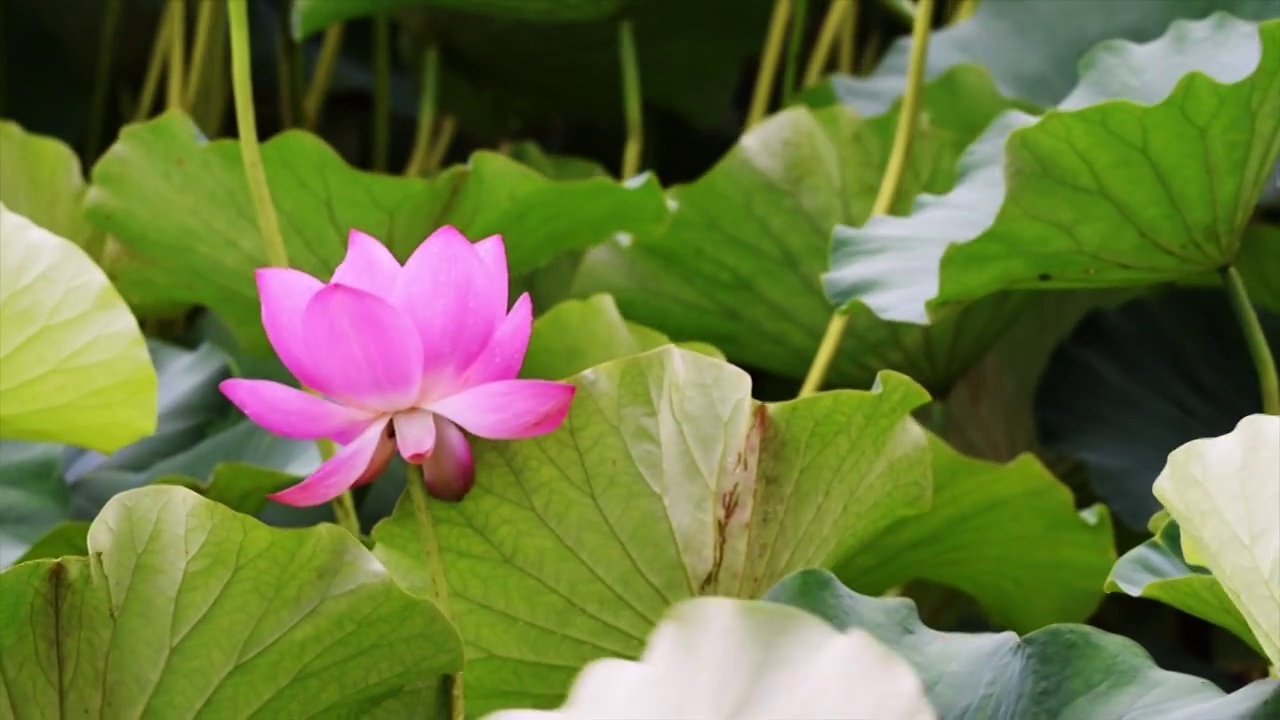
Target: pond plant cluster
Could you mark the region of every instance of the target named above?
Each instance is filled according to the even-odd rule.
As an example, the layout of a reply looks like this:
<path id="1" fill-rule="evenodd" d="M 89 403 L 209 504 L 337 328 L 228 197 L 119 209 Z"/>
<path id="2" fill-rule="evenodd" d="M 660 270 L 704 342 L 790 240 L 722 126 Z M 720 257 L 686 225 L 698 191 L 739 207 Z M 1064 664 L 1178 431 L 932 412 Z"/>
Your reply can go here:
<path id="1" fill-rule="evenodd" d="M 1244 0 L 7 0 L 0 15 L 0 718 L 848 719 L 1269 720 L 1280 716 L 1280 165 L 1280 1 Z"/>

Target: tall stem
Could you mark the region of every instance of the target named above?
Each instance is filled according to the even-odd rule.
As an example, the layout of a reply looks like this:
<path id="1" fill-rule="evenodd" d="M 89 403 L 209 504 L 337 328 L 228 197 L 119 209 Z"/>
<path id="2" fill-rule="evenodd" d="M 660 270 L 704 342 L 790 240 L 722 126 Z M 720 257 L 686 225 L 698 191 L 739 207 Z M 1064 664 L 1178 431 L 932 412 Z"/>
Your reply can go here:
<path id="1" fill-rule="evenodd" d="M 161 74 L 165 70 L 169 44 L 168 38 L 172 28 L 170 17 L 172 13 L 172 6 L 167 4 L 159 19 L 147 68 L 133 117 L 134 122 L 140 122 L 148 116 L 153 106 Z"/>
<path id="2" fill-rule="evenodd" d="M 793 10 L 790 25 L 791 31 L 787 44 L 785 61 L 783 71 L 782 91 L 783 105 L 790 105 L 798 89 L 796 85 L 800 53 L 804 40 L 807 18 L 808 0 L 793 0 Z"/>
<path id="3" fill-rule="evenodd" d="M 200 3 L 197 17 L 190 63 L 186 78 L 185 97 L 184 105 L 189 111 L 195 107 L 204 70 L 211 46 L 211 42 L 216 26 L 215 19 L 218 9 L 218 2 L 207 0 Z"/>
<path id="4" fill-rule="evenodd" d="M 842 74 L 849 75 L 853 74 L 856 55 L 856 45 L 857 29 L 861 7 L 861 0 L 849 0 L 849 8 L 840 29 L 840 33 L 837 60 L 837 68 Z"/>
<path id="5" fill-rule="evenodd" d="M 324 32 L 321 48 L 303 104 L 303 127 L 308 130 L 314 130 L 317 126 L 324 99 L 330 83 L 338 54 L 340 50 L 344 33 L 345 24 L 340 22 L 329 26 Z"/>
<path id="6" fill-rule="evenodd" d="M 407 177 L 416 177 L 424 171 L 430 152 L 432 133 L 435 127 L 438 98 L 439 53 L 438 48 L 433 42 L 424 51 L 421 85 L 417 124 L 413 146 L 404 173 Z"/>
<path id="7" fill-rule="evenodd" d="M 899 114 L 891 153 L 871 211 L 871 217 L 887 213 L 891 208 L 900 186 L 915 133 L 931 23 L 933 0 L 920 0 L 914 17 L 912 41 L 905 93 Z M 833 315 L 799 393 L 800 398 L 812 395 L 820 389 L 830 368 L 847 325 L 848 315 L 839 308 Z"/>
<path id="8" fill-rule="evenodd" d="M 441 120 L 438 130 L 434 135 L 433 143 L 424 168 L 424 172 L 430 173 L 439 169 L 447 152 L 456 131 L 456 119 L 451 115 L 446 115 Z"/>
<path id="9" fill-rule="evenodd" d="M 373 18 L 374 28 L 373 63 L 375 75 L 374 83 L 373 134 L 373 168 L 381 172 L 387 170 L 389 158 L 390 92 L 390 67 L 391 61 L 390 38 L 390 21 L 386 15 L 378 15 Z"/>
<path id="10" fill-rule="evenodd" d="M 183 108 L 183 90 L 185 55 L 185 0 L 169 0 L 171 30 L 168 37 L 169 49 L 167 65 L 166 108 L 170 110 Z"/>
<path id="11" fill-rule="evenodd" d="M 260 231 L 267 260 L 270 265 L 288 267 L 288 258 L 273 204 L 262 160 L 255 116 L 250 58 L 247 0 L 227 0 L 232 60 L 232 77 L 234 101 L 242 160 Z"/>
<path id="12" fill-rule="evenodd" d="M 86 138 L 85 153 L 85 160 L 91 163 L 95 160 L 100 149 L 102 133 L 104 129 L 106 110 L 111 82 L 111 66 L 114 53 L 115 35 L 119 20 L 123 0 L 106 0 L 103 9 L 103 17 L 99 41 L 98 60 L 96 68 L 92 101 Z"/>
<path id="13" fill-rule="evenodd" d="M 1237 320 L 1241 327 L 1259 379 L 1263 411 L 1271 415 L 1280 415 L 1280 377 L 1278 377 L 1276 364 L 1263 329 L 1261 325 L 1242 278 L 1234 266 L 1227 266 L 1221 272 Z"/>
<path id="14" fill-rule="evenodd" d="M 791 0 L 775 0 L 748 113 L 746 128 L 751 128 L 765 117 L 776 75 L 783 42 L 791 11 Z"/>
<path id="15" fill-rule="evenodd" d="M 833 0 L 828 9 L 811 53 L 802 81 L 802 87 L 809 87 L 818 82 L 827 66 L 837 37 L 845 23 L 845 17 L 850 10 L 853 0 Z"/>
<path id="16" fill-rule="evenodd" d="M 621 179 L 626 180 L 636 175 L 640 169 L 644 139 L 642 93 L 639 65 L 632 24 L 629 19 L 622 19 L 619 23 L 619 57 L 622 76 L 622 87 L 626 136 L 621 167 Z"/>
<path id="17" fill-rule="evenodd" d="M 425 486 L 421 466 L 409 463 L 406 478 L 406 488 L 420 531 L 419 535 L 422 546 L 423 559 L 431 576 L 433 599 L 442 614 L 452 622 L 453 618 L 444 566 L 430 508 L 430 501 Z M 451 720 L 463 720 L 465 716 L 463 685 L 463 675 L 460 671 L 452 679 Z"/>

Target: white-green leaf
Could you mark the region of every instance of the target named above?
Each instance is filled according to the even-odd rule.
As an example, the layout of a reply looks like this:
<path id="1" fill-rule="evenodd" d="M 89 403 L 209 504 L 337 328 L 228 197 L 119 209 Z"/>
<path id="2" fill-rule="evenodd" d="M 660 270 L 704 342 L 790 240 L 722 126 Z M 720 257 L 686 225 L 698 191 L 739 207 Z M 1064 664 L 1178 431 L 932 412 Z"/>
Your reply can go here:
<path id="1" fill-rule="evenodd" d="M 65 443 L 110 452 L 155 431 L 158 381 L 137 321 L 107 278 L 82 249 L 0 204 L 0 437 Z"/>
<path id="2" fill-rule="evenodd" d="M 1228 435 L 1191 441 L 1170 453 L 1167 465 L 1154 484 L 1154 492 L 1180 526 L 1184 542 L 1191 541 L 1208 567 L 1234 602 L 1272 663 L 1280 663 L 1280 476 L 1280 417 L 1258 414 L 1247 416 Z"/>
<path id="3" fill-rule="evenodd" d="M 602 659 L 589 664 L 579 675 L 566 703 L 557 711 L 511 710 L 492 713 L 485 720 L 682 720 L 689 717 L 704 720 L 826 720 L 833 718 L 868 718 L 900 720 L 927 720 L 936 716 L 912 667 L 866 632 L 854 629 L 843 633 L 812 614 L 783 605 L 723 598 L 698 598 L 675 605 L 650 636 L 644 655 L 637 661 Z"/>

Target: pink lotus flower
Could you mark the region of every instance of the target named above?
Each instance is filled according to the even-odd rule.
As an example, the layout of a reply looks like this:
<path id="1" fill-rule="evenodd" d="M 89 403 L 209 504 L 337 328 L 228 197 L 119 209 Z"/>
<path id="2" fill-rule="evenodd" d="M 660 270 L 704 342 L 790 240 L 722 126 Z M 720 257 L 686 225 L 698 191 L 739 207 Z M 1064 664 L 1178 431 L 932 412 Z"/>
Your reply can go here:
<path id="1" fill-rule="evenodd" d="M 515 379 L 527 351 L 533 312 L 528 294 L 520 295 L 508 314 L 508 273 L 503 239 L 496 235 L 472 244 L 457 229 L 446 225 L 426 239 L 402 267 L 380 241 L 355 229 L 350 232 L 347 254 L 328 284 L 294 269 L 270 267 L 255 272 L 266 333 L 282 362 L 302 384 L 325 398 L 268 380 L 226 379 L 219 388 L 252 421 L 278 435 L 298 439 L 332 439 L 343 447 L 302 482 L 269 497 L 295 507 L 322 504 L 380 474 L 397 448 L 407 462 L 422 465 L 427 488 L 437 499 L 460 500 L 474 483 L 474 464 L 464 431 L 489 439 L 524 439 L 553 431 L 565 419 L 576 388 L 566 383 Z"/>

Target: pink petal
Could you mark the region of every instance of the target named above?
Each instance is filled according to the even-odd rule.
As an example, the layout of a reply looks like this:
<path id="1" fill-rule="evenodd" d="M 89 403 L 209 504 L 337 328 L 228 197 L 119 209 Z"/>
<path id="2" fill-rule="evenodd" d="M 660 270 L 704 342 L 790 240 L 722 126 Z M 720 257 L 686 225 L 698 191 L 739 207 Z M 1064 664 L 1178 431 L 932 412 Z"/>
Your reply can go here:
<path id="1" fill-rule="evenodd" d="M 429 386 L 450 385 L 476 358 L 487 344 L 505 314 L 506 278 L 492 273 L 489 265 L 462 234 L 451 226 L 444 226 L 428 237 L 408 259 L 395 287 L 394 302 L 411 318 L 419 334 L 424 352 L 424 368 Z"/>
<path id="2" fill-rule="evenodd" d="M 503 322 L 497 329 L 486 348 L 466 372 L 460 382 L 457 391 L 497 381 L 514 379 L 518 374 L 527 351 L 531 333 L 532 317 L 531 301 L 527 292 L 520 296 Z"/>
<path id="3" fill-rule="evenodd" d="M 332 500 L 374 470 L 372 465 L 381 444 L 391 445 L 385 433 L 387 420 L 383 419 L 370 424 L 352 443 L 345 446 L 307 478 L 298 484 L 267 497 L 272 500 L 288 505 L 301 507 L 321 504 Z"/>
<path id="4" fill-rule="evenodd" d="M 268 267 L 256 270 L 255 276 L 261 302 L 261 319 L 269 341 L 283 364 L 303 385 L 313 387 L 314 375 L 310 372 L 306 361 L 309 351 L 301 330 L 301 321 L 304 308 L 325 285 L 321 281 L 303 272 L 287 268 Z"/>
<path id="5" fill-rule="evenodd" d="M 297 439 L 330 438 L 341 444 L 349 443 L 378 417 L 373 413 L 340 405 L 286 385 L 266 380 L 228 379 L 219 384 L 219 388 L 250 420 L 277 435 Z"/>
<path id="6" fill-rule="evenodd" d="M 331 284 L 340 284 L 357 288 L 390 300 L 391 293 L 401 270 L 401 266 L 386 246 L 375 238 L 359 230 L 353 229 L 349 232 L 347 253 L 343 261 L 336 269 L 330 281 Z"/>
<path id="7" fill-rule="evenodd" d="M 411 407 L 420 393 L 422 358 L 422 348 L 411 323 L 402 313 L 386 301 L 368 292 L 341 285 L 328 285 L 315 295 L 303 313 L 302 326 L 310 355 L 307 362 L 314 377 L 311 387 L 344 404 L 376 412 L 391 412 Z"/>
<path id="8" fill-rule="evenodd" d="M 430 495 L 439 500 L 454 502 L 461 500 L 473 486 L 475 477 L 473 457 L 466 437 L 456 425 L 436 415 L 436 444 L 433 453 L 422 462 L 424 483 Z"/>
<path id="9" fill-rule="evenodd" d="M 507 308 L 509 285 L 509 273 L 504 241 L 501 235 L 491 235 L 474 243 L 475 250 L 487 268 L 487 272 L 492 281 L 500 290 L 500 302 L 498 302 L 499 311 L 505 313 Z"/>
<path id="10" fill-rule="evenodd" d="M 490 439 L 516 439 L 536 436 L 552 431 L 562 423 L 568 412 L 576 387 L 570 384 L 543 380 L 504 380 L 477 386 L 431 404 L 428 408 L 454 422 L 473 434 Z"/>
<path id="11" fill-rule="evenodd" d="M 432 413 L 419 409 L 397 413 L 393 420 L 396 441 L 402 457 L 409 463 L 420 463 L 432 452 L 436 442 L 436 425 Z"/>

